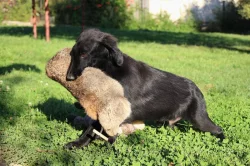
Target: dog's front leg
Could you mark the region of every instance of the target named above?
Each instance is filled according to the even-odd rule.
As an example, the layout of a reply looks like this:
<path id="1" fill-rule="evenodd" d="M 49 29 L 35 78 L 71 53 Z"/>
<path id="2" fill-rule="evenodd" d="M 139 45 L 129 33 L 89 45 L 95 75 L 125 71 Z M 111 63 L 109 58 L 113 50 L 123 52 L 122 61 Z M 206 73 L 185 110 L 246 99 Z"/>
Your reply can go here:
<path id="1" fill-rule="evenodd" d="M 97 121 L 95 122 L 87 128 L 87 130 L 82 133 L 80 137 L 76 140 L 68 143 L 65 145 L 64 144 L 64 148 L 72 150 L 75 146 L 75 148 L 79 148 L 82 147 L 82 148 L 86 146 L 90 143 L 95 139 L 96 139 L 96 135 L 93 131 L 93 129 L 98 130 L 96 131 L 100 131 L 102 130 L 102 126 L 100 125 L 99 121 Z"/>

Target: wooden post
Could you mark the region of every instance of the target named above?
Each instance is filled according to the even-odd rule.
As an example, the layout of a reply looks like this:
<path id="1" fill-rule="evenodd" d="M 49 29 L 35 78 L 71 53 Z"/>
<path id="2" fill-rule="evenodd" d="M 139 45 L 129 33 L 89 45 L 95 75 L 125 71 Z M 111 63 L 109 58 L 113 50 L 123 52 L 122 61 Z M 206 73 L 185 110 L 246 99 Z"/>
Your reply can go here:
<path id="1" fill-rule="evenodd" d="M 33 36 L 36 40 L 37 38 L 37 25 L 36 21 L 37 23 L 36 16 L 36 11 L 35 4 L 35 0 L 32 0 L 32 10 L 33 16 L 32 16 L 33 30 Z"/>
<path id="2" fill-rule="evenodd" d="M 49 0 L 45 0 L 45 31 L 46 41 L 49 42 L 50 40 L 50 27 L 49 12 Z"/>

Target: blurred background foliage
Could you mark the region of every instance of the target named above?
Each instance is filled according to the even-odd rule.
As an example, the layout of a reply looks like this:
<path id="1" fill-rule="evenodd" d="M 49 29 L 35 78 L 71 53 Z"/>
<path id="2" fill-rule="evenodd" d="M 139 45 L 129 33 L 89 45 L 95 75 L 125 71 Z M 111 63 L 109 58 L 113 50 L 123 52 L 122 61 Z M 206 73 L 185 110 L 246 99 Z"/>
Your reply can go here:
<path id="1" fill-rule="evenodd" d="M 242 17 L 246 19 L 250 19 L 250 0 L 241 0 L 240 3 L 241 1 L 239 8 L 239 13 Z"/>
<path id="2" fill-rule="evenodd" d="M 247 33 L 249 32 L 250 22 L 250 0 L 241 0 L 236 4 L 233 2 L 225 3 L 224 10 L 215 11 L 216 15 L 216 20 L 208 23 L 204 26 L 204 22 L 197 21 L 190 10 L 188 16 L 184 19 L 174 22 L 170 20 L 168 14 L 163 12 L 157 15 L 150 14 L 146 9 L 141 6 L 140 1 L 134 5 L 131 6 L 124 0 L 49 0 L 51 21 L 53 24 L 74 25 L 80 26 L 83 25 L 89 27 L 109 28 L 126 29 L 131 29 L 136 30 L 140 29 L 145 30 L 151 30 L 164 31 L 168 30 L 173 31 L 211 31 Z M 32 16 L 31 5 L 31 1 L 27 0 L 2 0 L 0 3 L 0 23 L 4 20 L 26 21 L 30 21 Z M 44 15 L 44 0 L 36 0 L 36 10 L 38 21 L 43 25 Z"/>

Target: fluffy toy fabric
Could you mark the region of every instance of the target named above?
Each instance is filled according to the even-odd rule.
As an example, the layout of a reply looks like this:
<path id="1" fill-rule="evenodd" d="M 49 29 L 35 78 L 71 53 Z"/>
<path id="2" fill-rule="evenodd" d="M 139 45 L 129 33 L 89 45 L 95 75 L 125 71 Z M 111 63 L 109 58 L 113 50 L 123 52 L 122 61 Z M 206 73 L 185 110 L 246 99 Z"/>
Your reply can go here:
<path id="1" fill-rule="evenodd" d="M 67 81 L 66 76 L 67 70 L 69 66 L 71 57 L 69 56 L 71 49 L 69 48 L 65 48 L 57 53 L 54 57 L 48 61 L 46 68 L 46 73 L 48 77 L 58 82 L 66 88 L 79 102 L 84 108 L 87 114 L 90 118 L 94 120 L 98 120 L 105 131 L 109 136 L 114 136 L 119 133 L 123 133 L 129 134 L 133 132 L 137 129 L 142 129 L 143 123 L 137 124 L 135 126 L 131 124 L 124 124 L 120 127 L 123 121 L 130 115 L 131 111 L 130 103 L 124 96 L 124 92 L 123 88 L 119 82 L 115 80 L 108 76 L 99 69 L 95 68 L 89 67 L 85 69 L 80 77 L 73 81 Z"/>

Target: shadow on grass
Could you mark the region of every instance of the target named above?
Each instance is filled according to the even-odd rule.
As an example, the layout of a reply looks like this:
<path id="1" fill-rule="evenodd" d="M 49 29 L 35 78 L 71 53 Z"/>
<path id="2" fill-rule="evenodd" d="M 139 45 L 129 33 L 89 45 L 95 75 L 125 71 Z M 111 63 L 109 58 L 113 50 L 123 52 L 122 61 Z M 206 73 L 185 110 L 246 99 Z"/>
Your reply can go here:
<path id="1" fill-rule="evenodd" d="M 11 90 L 17 85 L 22 83 L 26 80 L 24 79 L 26 78 L 17 76 L 9 78 L 5 79 L 0 81 L 2 81 L 0 85 L 0 128 L 3 127 L 3 121 L 7 121 L 11 124 L 15 124 L 15 118 L 12 118 L 18 116 L 25 110 L 26 106 L 25 104 L 21 102 L 24 99 L 17 98 L 14 91 Z M 12 73 L 13 69 L 18 70 L 29 71 L 33 71 L 39 73 L 41 72 L 39 68 L 38 68 L 34 65 L 23 64 L 17 63 L 19 64 L 13 64 L 8 66 L 0 67 L 0 76 L 2 75 Z M 13 83 L 11 85 L 7 84 L 9 83 Z"/>
<path id="2" fill-rule="evenodd" d="M 24 77 L 19 76 L 15 76 L 15 77 L 6 78 L 2 80 L 1 79 L 0 90 L 0 128 L 2 128 L 7 125 L 14 125 L 17 117 L 21 115 L 24 111 L 28 109 L 28 105 L 23 102 L 24 100 L 25 102 L 25 97 L 21 98 L 16 96 L 14 90 L 17 85 L 24 83 L 24 82 L 28 80 Z M 0 76 L 4 74 L 9 74 L 14 69 L 28 71 L 33 71 L 38 73 L 42 72 L 37 67 L 33 65 L 19 64 L 14 64 L 12 65 L 7 66 L 3 67 L 0 67 Z"/>
<path id="3" fill-rule="evenodd" d="M 70 26 L 53 26 L 55 27 L 50 27 L 50 33 L 52 38 L 61 38 L 71 40 L 76 40 L 82 30 L 82 27 Z M 0 35 L 20 36 L 24 36 L 28 35 L 32 37 L 33 33 L 32 35 L 33 30 L 32 27 L 26 26 L 3 26 L 5 27 L 0 27 Z M 37 34 L 38 34 L 37 38 L 40 39 L 45 39 L 45 31 L 44 27 L 39 26 L 38 28 L 37 26 Z"/>
<path id="4" fill-rule="evenodd" d="M 13 70 L 18 70 L 29 71 L 33 71 L 39 73 L 42 71 L 34 65 L 25 64 L 15 63 L 14 64 L 6 66 L 0 67 L 0 75 L 2 75 L 8 73 L 9 73 Z"/>
<path id="5" fill-rule="evenodd" d="M 235 48 L 235 46 L 243 46 L 248 47 L 250 44 L 249 40 L 240 39 L 235 37 L 229 37 L 220 35 L 220 36 L 211 35 L 211 33 L 195 33 L 181 32 L 159 31 L 135 30 L 128 30 L 106 29 L 101 29 L 104 31 L 112 34 L 117 37 L 121 41 L 125 41 L 150 42 L 154 42 L 162 44 L 171 44 L 193 46 L 203 46 L 211 48 L 221 48 L 246 53 L 250 53 L 250 49 L 243 49 Z M 51 28 L 51 38 L 61 38 L 71 40 L 76 40 L 80 33 L 81 33 L 82 29 L 81 27 L 71 26 L 55 26 Z M 32 35 L 32 27 L 13 27 L 8 26 L 4 27 L 0 27 L 0 35 L 8 35 L 15 36 Z M 39 37 L 37 38 L 43 39 L 45 34 L 44 27 L 38 27 L 38 33 Z"/>
<path id="6" fill-rule="evenodd" d="M 5 82 L 4 82 L 0 85 L 0 145 L 4 139 L 2 134 L 1 133 L 1 132 L 5 130 L 6 127 L 11 125 L 15 125 L 18 117 L 26 110 L 27 110 L 27 104 L 25 104 L 21 101 L 24 99 L 20 98 L 17 98 L 12 90 L 13 89 L 12 85 L 10 88 L 12 89 L 6 88 L 10 86 L 9 85 L 5 85 Z M 15 85 L 17 85 L 25 81 L 25 78 L 21 77 L 15 77 L 13 78 L 9 78 L 4 80 L 4 81 L 9 82 L 15 82 Z M 0 146 L 0 150 L 1 152 L 1 148 Z M 0 164 L 1 166 L 1 161 Z"/>
<path id="7" fill-rule="evenodd" d="M 2 81 L 0 85 L 0 144 L 2 144 L 6 138 L 1 132 L 3 132 L 4 134 L 5 129 L 9 126 L 16 125 L 16 123 L 18 119 L 23 113 L 29 109 L 28 105 L 25 101 L 25 95 L 24 93 L 24 97 L 17 97 L 15 89 L 15 87 L 28 81 L 29 80 L 25 77 L 18 76 L 15 76 L 11 77 L 3 77 L 1 81 Z M 0 76 L 5 74 L 6 76 L 11 73 L 14 68 L 16 70 L 31 71 L 39 73 L 42 72 L 34 65 L 20 64 L 13 64 L 8 66 L 0 67 Z M 0 163 L 0 165 L 4 163 L 4 161 L 0 161 Z M 0 159 L 1 160 L 1 152 L 0 153 Z M 1 151 L 1 147 L 0 146 L 0 151 Z"/>
<path id="8" fill-rule="evenodd" d="M 68 120 L 69 115 L 72 114 L 84 117 L 85 115 L 84 110 L 76 109 L 73 103 L 69 103 L 64 101 L 65 100 L 59 100 L 55 98 L 50 98 L 45 102 L 34 107 L 37 108 L 46 115 L 48 120 L 55 120 L 63 122 L 67 121 L 72 127 L 76 127 L 72 123 L 72 122 Z M 141 140 L 144 140 L 143 136 L 136 134 L 132 134 L 127 137 L 127 144 L 139 144 Z M 176 123 L 176 128 L 182 132 L 188 132 L 191 127 L 192 127 L 191 124 L 186 121 L 178 121 L 180 122 Z M 168 125 L 167 121 L 166 123 L 150 122 L 146 121 L 148 122 L 145 122 L 146 125 L 151 127 L 152 128 L 158 128 L 162 126 L 163 125 L 167 128 L 171 129 Z M 83 129 L 79 129 L 77 130 L 81 130 Z"/>
<path id="9" fill-rule="evenodd" d="M 70 114 L 73 114 L 81 116 L 85 116 L 83 110 L 76 109 L 73 103 L 69 103 L 63 100 L 59 100 L 55 98 L 49 98 L 48 100 L 43 103 L 36 106 L 34 107 L 37 108 L 46 115 L 48 120 L 57 120 L 63 122 L 65 122 Z"/>
<path id="10" fill-rule="evenodd" d="M 159 128 L 163 126 L 167 129 L 172 129 L 174 130 L 176 128 L 182 132 L 184 132 L 184 133 L 189 131 L 190 128 L 192 128 L 191 122 L 190 124 L 188 121 L 181 120 L 179 121 L 176 123 L 175 123 L 173 127 L 169 126 L 169 125 L 167 121 L 165 122 L 145 122 L 146 125 L 151 127 L 152 128 Z"/>

